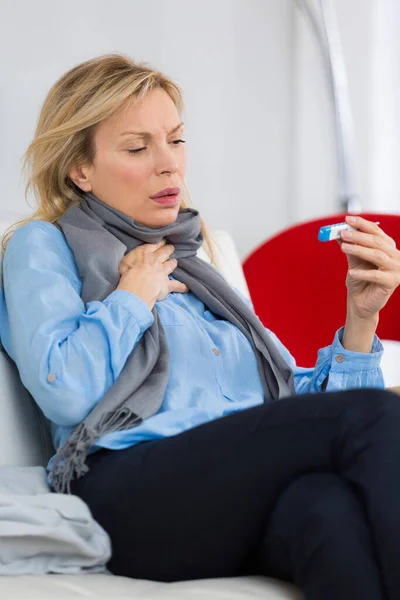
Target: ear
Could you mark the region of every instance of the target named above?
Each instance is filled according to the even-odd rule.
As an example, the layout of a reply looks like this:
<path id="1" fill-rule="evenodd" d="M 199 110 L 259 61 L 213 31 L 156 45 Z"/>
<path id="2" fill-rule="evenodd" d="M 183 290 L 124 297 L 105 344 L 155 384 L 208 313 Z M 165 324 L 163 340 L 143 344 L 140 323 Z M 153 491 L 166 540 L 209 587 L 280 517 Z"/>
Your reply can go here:
<path id="1" fill-rule="evenodd" d="M 74 165 L 70 170 L 68 174 L 69 177 L 82 191 L 89 192 L 92 190 L 91 179 L 91 174 L 92 168 L 86 165 Z"/>

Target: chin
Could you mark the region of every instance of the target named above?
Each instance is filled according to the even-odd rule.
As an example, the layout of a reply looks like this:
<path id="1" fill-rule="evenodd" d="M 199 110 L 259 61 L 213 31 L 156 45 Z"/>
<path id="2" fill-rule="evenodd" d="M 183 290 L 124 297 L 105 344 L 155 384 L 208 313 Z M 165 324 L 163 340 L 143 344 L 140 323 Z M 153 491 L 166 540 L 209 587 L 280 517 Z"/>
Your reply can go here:
<path id="1" fill-rule="evenodd" d="M 145 224 L 149 227 L 156 228 L 160 228 L 174 223 L 176 220 L 179 213 L 179 208 L 174 207 L 172 208 L 165 208 L 160 211 L 158 215 L 153 215 Z"/>

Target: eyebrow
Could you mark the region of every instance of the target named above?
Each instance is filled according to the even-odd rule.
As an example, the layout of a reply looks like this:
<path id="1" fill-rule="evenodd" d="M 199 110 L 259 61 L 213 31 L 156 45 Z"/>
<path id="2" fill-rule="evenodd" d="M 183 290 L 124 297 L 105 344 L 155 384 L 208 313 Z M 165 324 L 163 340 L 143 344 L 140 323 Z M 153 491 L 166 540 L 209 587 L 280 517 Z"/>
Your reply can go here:
<path id="1" fill-rule="evenodd" d="M 126 131 L 126 132 L 121 133 L 121 136 L 130 135 L 135 135 L 146 138 L 152 138 L 152 133 L 148 132 Z M 175 127 L 170 131 L 166 135 L 170 135 L 174 133 L 183 127 L 184 123 L 182 122 Z"/>

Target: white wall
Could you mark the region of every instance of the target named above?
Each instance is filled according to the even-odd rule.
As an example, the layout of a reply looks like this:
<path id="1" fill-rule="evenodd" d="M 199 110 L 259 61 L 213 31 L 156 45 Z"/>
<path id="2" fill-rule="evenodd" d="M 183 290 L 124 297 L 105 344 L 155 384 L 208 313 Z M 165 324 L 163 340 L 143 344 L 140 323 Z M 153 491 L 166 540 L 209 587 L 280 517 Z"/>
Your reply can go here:
<path id="1" fill-rule="evenodd" d="M 372 162 L 370 174 L 370 185 L 373 204 L 385 211 L 400 213 L 400 177 L 399 173 L 400 159 L 400 42 L 399 34 L 400 14 L 400 5 L 398 0 L 385 0 L 374 4 L 374 19 L 373 31 L 376 49 L 372 68 L 373 73 L 371 94 L 372 100 L 372 134 L 371 139 L 374 158 Z"/>
<path id="2" fill-rule="evenodd" d="M 193 199 L 210 225 L 215 228 L 226 228 L 234 235 L 242 256 L 270 233 L 286 224 L 288 217 L 291 80 L 291 0 L 145 0 L 71 0 L 61 3 L 50 0 L 9 0 L 0 4 L 0 55 L 8 58 L 0 63 L 2 139 L 0 146 L 0 177 L 3 185 L 0 203 L 0 219 L 13 219 L 28 211 L 23 198 L 23 186 L 20 180 L 20 159 L 32 135 L 38 111 L 48 89 L 61 74 L 76 63 L 105 52 L 121 51 L 165 71 L 179 82 L 185 91 L 187 112 L 186 117 L 189 158 L 188 181 Z"/>

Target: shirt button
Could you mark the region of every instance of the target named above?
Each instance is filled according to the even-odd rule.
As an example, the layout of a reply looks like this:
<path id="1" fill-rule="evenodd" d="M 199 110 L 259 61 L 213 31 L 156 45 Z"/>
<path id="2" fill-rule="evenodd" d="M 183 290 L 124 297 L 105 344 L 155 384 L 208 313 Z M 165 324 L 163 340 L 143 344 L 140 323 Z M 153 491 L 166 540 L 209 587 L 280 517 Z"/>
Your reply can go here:
<path id="1" fill-rule="evenodd" d="M 186 310 L 186 309 L 185 305 L 181 304 L 180 306 L 181 308 Z"/>
<path id="2" fill-rule="evenodd" d="M 48 382 L 53 383 L 56 379 L 56 378 L 55 374 L 52 373 L 48 375 L 47 380 Z"/>
<path id="3" fill-rule="evenodd" d="M 341 354 L 337 354 L 335 358 L 338 363 L 343 363 L 345 359 L 343 355 Z"/>
<path id="4" fill-rule="evenodd" d="M 220 350 L 219 352 L 218 348 L 214 347 L 212 350 L 213 353 L 218 356 L 220 355 Z"/>

